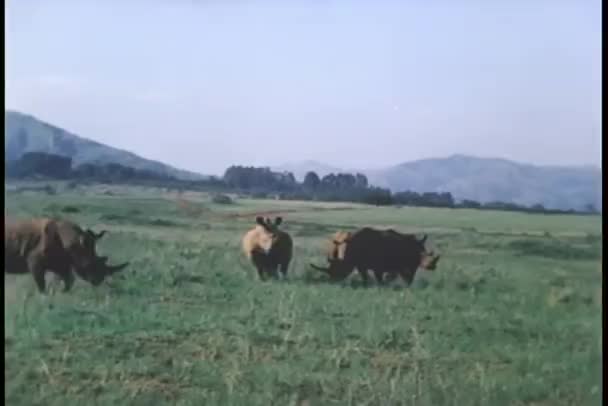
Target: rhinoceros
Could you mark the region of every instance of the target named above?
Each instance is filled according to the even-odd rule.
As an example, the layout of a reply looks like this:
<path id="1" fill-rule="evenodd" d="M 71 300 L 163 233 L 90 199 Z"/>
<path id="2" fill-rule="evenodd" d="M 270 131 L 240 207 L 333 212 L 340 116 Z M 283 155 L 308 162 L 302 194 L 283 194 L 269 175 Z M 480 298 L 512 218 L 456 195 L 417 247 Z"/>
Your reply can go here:
<path id="1" fill-rule="evenodd" d="M 267 274 L 275 278 L 278 276 L 277 267 L 285 278 L 289 264 L 292 258 L 293 252 L 293 241 L 290 235 L 286 232 L 278 228 L 282 221 L 282 217 L 276 217 L 273 223 L 270 219 L 259 216 L 256 219 L 256 226 L 247 232 L 242 239 L 242 248 L 248 259 L 250 259 L 256 268 L 260 279 L 265 280 Z"/>
<path id="2" fill-rule="evenodd" d="M 106 277 L 125 268 L 129 263 L 111 266 L 106 263 L 108 258 L 97 255 L 95 244 L 104 235 L 105 231 L 97 233 L 89 229 L 84 230 L 72 222 L 65 220 L 46 218 L 39 218 L 17 221 L 10 221 L 5 218 L 5 274 L 18 274 L 31 273 L 40 292 L 45 293 L 45 271 L 51 271 L 60 277 L 64 283 L 64 291 L 69 291 L 74 283 L 73 271 L 80 277 L 95 286 L 99 285 Z"/>
<path id="3" fill-rule="evenodd" d="M 425 248 L 426 235 L 420 239 L 411 234 L 404 234 L 391 230 L 377 230 L 369 227 L 365 227 L 354 232 L 338 232 L 333 235 L 329 245 L 328 257 L 329 267 L 322 267 L 311 264 L 313 268 L 327 273 L 332 280 L 342 280 L 349 276 L 356 268 L 365 282 L 368 282 L 368 270 L 372 270 L 378 282 L 383 284 L 383 276 L 388 273 L 392 280 L 398 275 L 402 277 L 409 286 L 413 280 L 416 272 L 419 267 L 429 270 L 435 269 L 440 257 L 432 252 L 428 252 Z"/>

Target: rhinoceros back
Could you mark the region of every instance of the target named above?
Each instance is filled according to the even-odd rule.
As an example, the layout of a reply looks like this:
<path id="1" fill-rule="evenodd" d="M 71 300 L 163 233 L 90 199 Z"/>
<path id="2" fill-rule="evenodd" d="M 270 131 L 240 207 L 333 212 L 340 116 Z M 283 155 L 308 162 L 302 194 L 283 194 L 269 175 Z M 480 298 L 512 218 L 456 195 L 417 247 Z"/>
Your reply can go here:
<path id="1" fill-rule="evenodd" d="M 44 250 L 44 245 L 47 239 L 45 232 L 49 222 L 47 219 L 38 219 L 23 221 L 7 221 L 5 218 L 5 272 L 10 273 L 23 273 L 27 272 L 26 262 L 29 255 L 42 254 Z"/>
<path id="2" fill-rule="evenodd" d="M 393 268 L 405 265 L 416 266 L 415 263 L 419 257 L 418 248 L 413 236 L 406 235 L 397 233 L 391 230 L 386 231 L 382 230 L 378 230 L 366 227 L 356 232 L 347 245 L 347 250 L 346 257 L 356 265 L 360 265 L 371 268 Z"/>
<path id="3" fill-rule="evenodd" d="M 275 263 L 281 263 L 290 262 L 292 258 L 293 252 L 293 241 L 291 237 L 288 233 L 283 231 L 279 231 L 277 241 L 273 245 L 269 253 L 269 255 Z"/>

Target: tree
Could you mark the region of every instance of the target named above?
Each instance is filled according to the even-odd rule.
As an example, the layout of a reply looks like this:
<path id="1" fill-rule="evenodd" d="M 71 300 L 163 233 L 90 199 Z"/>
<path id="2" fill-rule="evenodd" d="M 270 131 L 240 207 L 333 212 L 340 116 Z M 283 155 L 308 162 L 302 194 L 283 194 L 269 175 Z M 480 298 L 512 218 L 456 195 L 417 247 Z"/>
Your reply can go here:
<path id="1" fill-rule="evenodd" d="M 321 182 L 321 181 L 319 177 L 315 172 L 311 171 L 309 171 L 305 176 L 303 183 L 303 185 L 304 189 L 308 190 L 313 191 L 317 190 Z"/>
<path id="2" fill-rule="evenodd" d="M 530 207 L 530 211 L 535 212 L 542 213 L 546 211 L 545 207 L 542 204 L 538 203 L 536 204 L 535 204 Z"/>
<path id="3" fill-rule="evenodd" d="M 336 175 L 332 173 L 325 175 L 321 180 L 321 187 L 325 190 L 330 190 L 334 189 L 335 190 L 338 186 L 338 180 Z"/>
<path id="4" fill-rule="evenodd" d="M 227 185 L 233 188 L 249 190 L 249 191 L 256 190 L 265 192 L 278 191 L 291 191 L 297 187 L 297 183 L 293 174 L 289 172 L 273 172 L 267 167 L 253 167 L 231 166 L 226 171 L 223 178 Z"/>
<path id="5" fill-rule="evenodd" d="M 590 203 L 589 203 L 585 205 L 584 210 L 589 213 L 594 213 L 592 214 L 598 213 L 598 212 L 594 204 Z"/>
<path id="6" fill-rule="evenodd" d="M 355 187 L 360 188 L 367 188 L 368 186 L 368 180 L 366 176 L 362 174 L 358 173 L 355 176 Z"/>
<path id="7" fill-rule="evenodd" d="M 477 209 L 481 207 L 481 204 L 478 202 L 473 200 L 467 199 L 463 199 L 461 203 L 460 204 L 461 207 L 468 208 L 473 208 Z"/>
<path id="8" fill-rule="evenodd" d="M 371 187 L 366 190 L 366 192 L 362 198 L 363 203 L 373 204 L 378 206 L 383 205 L 391 205 L 393 202 L 392 196 L 390 190 L 376 187 Z"/>
<path id="9" fill-rule="evenodd" d="M 395 193 L 393 197 L 396 203 L 405 205 L 414 206 L 418 206 L 422 204 L 421 196 L 417 193 L 412 191 L 404 191 L 402 192 Z"/>
<path id="10" fill-rule="evenodd" d="M 9 174 L 16 177 L 43 176 L 52 178 L 65 179 L 71 177 L 71 168 L 72 162 L 71 158 L 59 155 L 40 152 L 29 152 L 24 154 L 21 158 L 13 163 L 9 167 Z"/>
<path id="11" fill-rule="evenodd" d="M 339 173 L 336 177 L 337 185 L 340 189 L 345 190 L 350 190 L 355 188 L 356 182 L 356 178 L 352 174 L 346 173 Z"/>

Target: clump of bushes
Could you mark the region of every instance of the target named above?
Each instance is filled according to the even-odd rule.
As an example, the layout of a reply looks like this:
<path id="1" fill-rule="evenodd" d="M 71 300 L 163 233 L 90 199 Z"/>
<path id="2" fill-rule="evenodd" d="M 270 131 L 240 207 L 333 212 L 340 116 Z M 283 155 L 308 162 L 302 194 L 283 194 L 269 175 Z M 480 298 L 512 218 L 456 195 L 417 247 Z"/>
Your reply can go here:
<path id="1" fill-rule="evenodd" d="M 78 207 L 72 206 L 64 206 L 61 210 L 62 212 L 67 213 L 76 213 L 80 212 L 80 209 Z"/>
<path id="2" fill-rule="evenodd" d="M 158 219 L 156 219 L 150 220 L 148 223 L 149 225 L 165 227 L 179 226 L 179 224 L 169 220 L 156 218 Z"/>
<path id="3" fill-rule="evenodd" d="M 211 201 L 216 204 L 232 204 L 234 203 L 233 199 L 229 196 L 224 194 L 216 194 L 212 197 Z"/>

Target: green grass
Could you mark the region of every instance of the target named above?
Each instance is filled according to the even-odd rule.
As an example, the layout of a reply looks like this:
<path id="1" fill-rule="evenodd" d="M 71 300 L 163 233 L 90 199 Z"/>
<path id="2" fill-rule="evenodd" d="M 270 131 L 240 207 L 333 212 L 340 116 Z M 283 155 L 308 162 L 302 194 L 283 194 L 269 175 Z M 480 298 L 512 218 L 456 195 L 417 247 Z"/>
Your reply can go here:
<path id="1" fill-rule="evenodd" d="M 207 195 L 190 193 L 183 197 L 201 210 L 195 214 L 181 209 L 175 195 L 151 189 L 117 188 L 115 195 L 104 195 L 97 187 L 60 192 L 53 196 L 34 193 L 6 194 L 6 212 L 15 217 L 56 215 L 110 232 L 100 242 L 99 251 L 116 261 L 131 260 L 129 269 L 95 289 L 79 279 L 70 293 L 61 293 L 61 284 L 48 275 L 52 291 L 47 299 L 38 295 L 31 276 L 5 276 L 5 403 L 12 405 L 81 405 L 85 404 L 178 405 L 578 405 L 599 404 L 602 395 L 601 366 L 600 282 L 601 222 L 600 217 L 548 216 L 498 212 L 412 208 L 382 208 L 340 204 L 237 200 L 234 205 L 214 205 Z M 443 256 L 435 273 L 420 271 L 410 289 L 397 282 L 387 287 L 362 287 L 357 274 L 341 284 L 329 284 L 307 266 L 309 262 L 323 263 L 325 238 L 338 229 L 364 226 L 392 227 L 405 232 L 427 232 L 430 241 Z M 295 257 L 287 280 L 262 283 L 240 252 L 240 237 L 252 225 L 255 211 L 283 211 L 284 227 L 295 239 Z"/>

